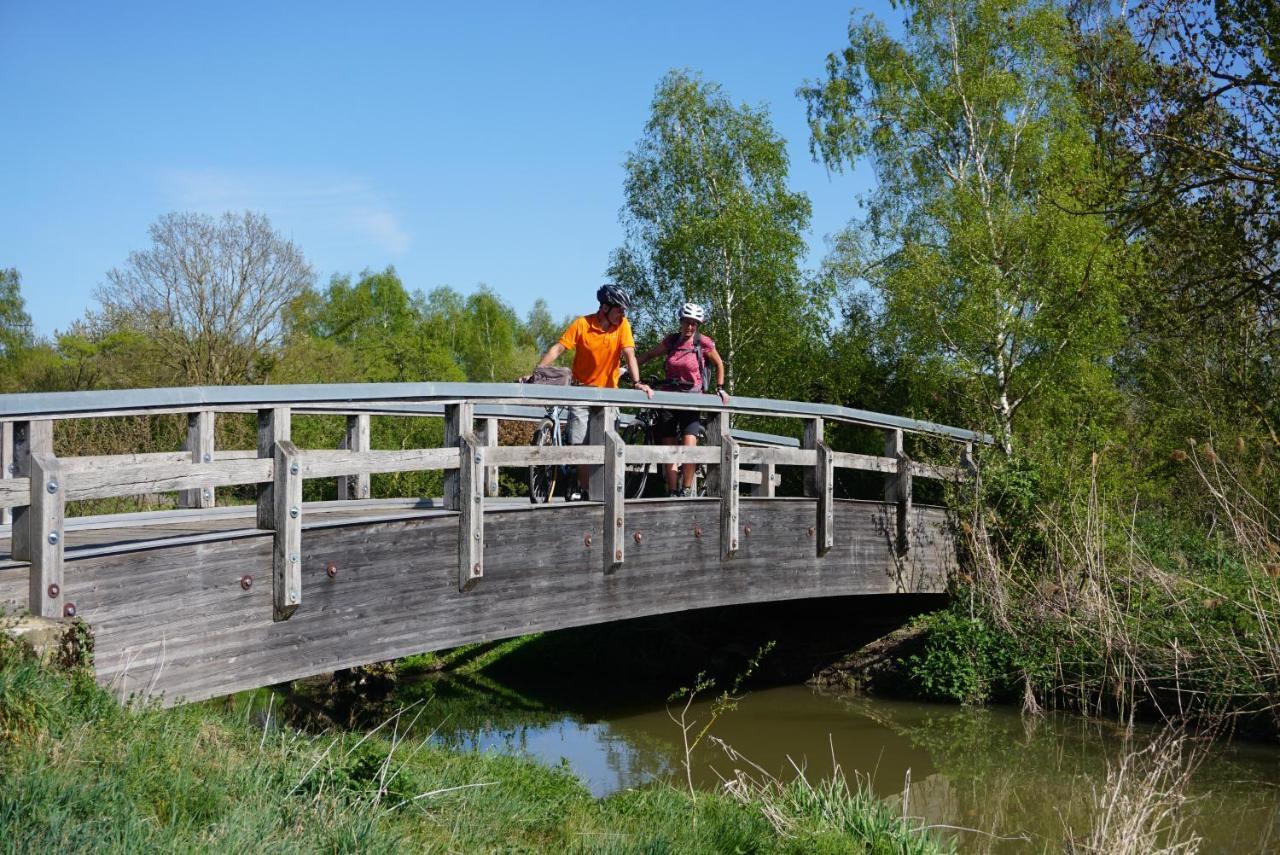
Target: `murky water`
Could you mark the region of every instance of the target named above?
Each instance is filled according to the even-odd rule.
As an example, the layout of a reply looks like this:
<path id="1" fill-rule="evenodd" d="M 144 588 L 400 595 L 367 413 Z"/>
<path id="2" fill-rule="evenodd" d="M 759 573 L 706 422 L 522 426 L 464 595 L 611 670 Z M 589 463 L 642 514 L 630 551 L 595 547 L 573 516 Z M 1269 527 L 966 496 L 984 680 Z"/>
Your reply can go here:
<path id="1" fill-rule="evenodd" d="M 719 718 L 692 756 L 694 786 L 710 788 L 748 763 L 730 758 L 718 740 L 771 775 L 788 778 L 803 770 L 813 780 L 830 775 L 837 763 L 848 778 L 865 777 L 882 797 L 941 833 L 958 835 L 963 851 L 1018 852 L 1060 851 L 1070 828 L 1079 840 L 1088 834 L 1088 811 L 1105 785 L 1108 761 L 1116 761 L 1127 749 L 1118 727 L 1065 714 L 1025 719 L 1009 709 L 975 710 L 916 703 L 834 697 L 802 687 L 784 687 L 747 693 L 736 709 Z M 566 763 L 598 797 L 663 778 L 683 782 L 685 774 L 677 706 L 578 711 L 551 708 L 495 684 L 482 686 L 440 683 L 418 685 L 416 693 L 433 697 L 439 713 L 448 715 L 436 737 L 447 743 L 471 750 L 517 752 L 551 765 Z M 1204 838 L 1203 852 L 1280 852 L 1280 751 L 1273 746 L 1215 744 L 1200 764 L 1192 783 L 1194 827 Z M 688 719 L 706 722 L 710 703 L 696 703 Z M 1136 739 L 1143 745 L 1156 731 L 1142 729 Z"/>

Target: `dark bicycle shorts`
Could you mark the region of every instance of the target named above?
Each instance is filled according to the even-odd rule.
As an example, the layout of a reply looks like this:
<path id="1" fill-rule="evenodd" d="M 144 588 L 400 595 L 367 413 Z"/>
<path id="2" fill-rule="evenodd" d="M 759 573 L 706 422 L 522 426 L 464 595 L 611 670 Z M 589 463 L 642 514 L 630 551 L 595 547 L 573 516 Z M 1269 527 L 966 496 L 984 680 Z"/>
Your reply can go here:
<path id="1" fill-rule="evenodd" d="M 673 438 L 680 439 L 686 436 L 694 436 L 700 439 L 705 438 L 705 429 L 700 420 L 700 415 L 699 411 L 674 410 L 664 411 L 665 417 L 661 419 L 657 427 L 657 435 L 659 439 Z"/>

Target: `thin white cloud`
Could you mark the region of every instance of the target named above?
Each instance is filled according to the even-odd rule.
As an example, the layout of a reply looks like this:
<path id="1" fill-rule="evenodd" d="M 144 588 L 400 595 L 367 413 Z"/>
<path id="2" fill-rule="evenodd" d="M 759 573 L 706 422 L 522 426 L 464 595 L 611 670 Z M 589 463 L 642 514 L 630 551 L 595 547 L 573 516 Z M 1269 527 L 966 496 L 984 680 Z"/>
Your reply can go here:
<path id="1" fill-rule="evenodd" d="M 258 174 L 210 168 L 164 170 L 158 175 L 161 193 L 174 208 L 212 213 L 245 209 L 263 212 L 290 231 L 314 232 L 317 237 L 342 237 L 352 242 L 367 241 L 382 251 L 397 255 L 408 251 L 412 239 L 386 200 L 363 180 L 338 176 Z"/>

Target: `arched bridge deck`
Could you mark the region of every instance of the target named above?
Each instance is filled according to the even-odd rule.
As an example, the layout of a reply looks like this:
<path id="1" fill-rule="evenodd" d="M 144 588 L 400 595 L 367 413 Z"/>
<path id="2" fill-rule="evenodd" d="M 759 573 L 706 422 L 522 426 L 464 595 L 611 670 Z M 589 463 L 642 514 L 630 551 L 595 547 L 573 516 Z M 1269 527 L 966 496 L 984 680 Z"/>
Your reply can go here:
<path id="1" fill-rule="evenodd" d="M 21 395 L 0 398 L 9 478 L 0 480 L 0 505 L 14 511 L 0 544 L 0 608 L 60 619 L 79 615 L 95 631 L 98 678 L 122 692 L 192 700 L 412 653 L 527 633 L 703 607 L 801 598 L 940 591 L 956 560 L 943 509 L 912 504 L 912 478 L 964 478 L 969 443 L 986 439 L 966 431 L 842 408 L 745 399 L 726 407 L 710 396 L 696 400 L 710 414 L 708 442 L 699 449 L 625 445 L 616 429 L 619 407 L 690 407 L 690 395 L 661 394 L 651 403 L 635 392 L 477 384 L 379 384 Z M 141 451 L 131 455 L 54 457 L 53 424 L 65 418 L 101 419 L 187 413 L 188 447 L 180 452 Z M 594 502 L 537 504 L 495 495 L 498 466 L 589 465 Z M 593 409 L 587 447 L 497 446 L 497 418 L 538 419 L 548 404 L 581 403 Z M 696 499 L 623 499 L 626 473 L 668 459 L 707 464 L 709 497 Z M 370 414 L 445 418 L 445 447 L 386 451 L 368 449 Z M 368 499 L 369 473 L 443 469 L 445 497 L 436 499 Z M 67 518 L 67 501 L 177 491 L 187 509 Z M 289 438 L 291 419 L 314 413 L 346 415 L 348 428 L 343 450 L 299 450 Z M 257 412 L 258 449 L 217 451 L 212 444 L 214 412 Z M 824 440 L 824 424 L 834 419 L 885 432 L 885 456 L 836 452 Z M 885 500 L 838 499 L 834 487 L 836 469 L 869 469 L 885 479 Z M 734 412 L 802 419 L 800 443 L 731 429 Z M 914 432 L 955 441 L 961 465 L 925 464 L 906 456 L 906 438 Z M 340 477 L 342 501 L 302 503 L 303 479 Z M 216 487 L 256 484 L 257 505 L 214 507 Z M 776 468 L 800 467 L 805 485 L 796 497 L 775 495 Z"/>

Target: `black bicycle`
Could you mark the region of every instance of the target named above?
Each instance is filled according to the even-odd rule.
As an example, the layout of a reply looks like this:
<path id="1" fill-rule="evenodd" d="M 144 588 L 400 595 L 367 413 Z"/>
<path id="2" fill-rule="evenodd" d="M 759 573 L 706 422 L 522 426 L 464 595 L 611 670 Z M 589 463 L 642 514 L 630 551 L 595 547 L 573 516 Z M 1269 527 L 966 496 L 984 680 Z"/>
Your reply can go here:
<path id="1" fill-rule="evenodd" d="M 576 467 L 564 464 L 530 465 L 528 472 L 529 497 L 532 503 L 549 503 L 560 492 L 566 500 L 578 485 Z M 536 426 L 530 445 L 544 447 L 558 447 L 566 445 L 564 433 L 567 428 L 568 407 L 563 405 L 547 406 L 545 418 Z M 617 427 L 623 442 L 628 445 L 656 444 L 656 410 L 646 410 L 626 422 L 621 416 Z M 627 464 L 624 487 L 625 498 L 639 498 L 644 495 L 649 473 L 647 464 Z"/>

